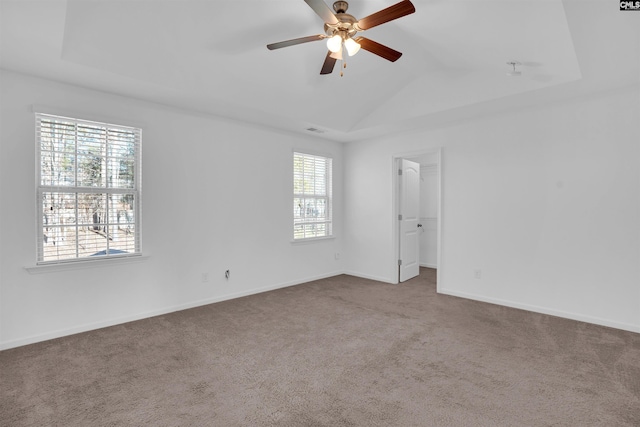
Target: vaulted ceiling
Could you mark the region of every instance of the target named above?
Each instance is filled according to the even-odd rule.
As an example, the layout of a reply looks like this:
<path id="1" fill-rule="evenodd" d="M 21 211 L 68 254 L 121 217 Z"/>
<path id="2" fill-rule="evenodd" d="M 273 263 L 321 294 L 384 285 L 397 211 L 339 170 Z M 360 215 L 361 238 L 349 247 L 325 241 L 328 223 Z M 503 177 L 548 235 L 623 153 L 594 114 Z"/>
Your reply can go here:
<path id="1" fill-rule="evenodd" d="M 336 69 L 331 75 L 319 75 L 327 50 L 324 40 L 270 51 L 265 47 L 269 43 L 323 33 L 323 22 L 303 0 L 250 1 L 176 0 L 0 0 L 0 67 L 11 70 L 199 112 L 217 115 L 291 131 L 309 134 L 308 128 L 319 129 L 312 135 L 347 142 L 413 128 L 446 123 L 496 111 L 518 108 L 640 82 L 640 12 L 622 12 L 614 0 L 413 0 L 417 12 L 366 31 L 365 36 L 404 53 L 395 64 L 363 50 L 353 57 L 347 57 L 343 78 Z M 389 6 L 399 0 L 351 0 L 348 12 L 358 19 Z M 507 77 L 508 61 L 520 61 L 521 77 Z"/>

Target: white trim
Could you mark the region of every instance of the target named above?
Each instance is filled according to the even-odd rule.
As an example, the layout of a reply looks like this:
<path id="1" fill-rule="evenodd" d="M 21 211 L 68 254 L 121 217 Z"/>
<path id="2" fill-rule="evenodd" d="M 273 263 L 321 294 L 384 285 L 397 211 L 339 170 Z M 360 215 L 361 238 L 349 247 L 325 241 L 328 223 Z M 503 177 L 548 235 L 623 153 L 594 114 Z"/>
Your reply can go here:
<path id="1" fill-rule="evenodd" d="M 102 321 L 89 323 L 83 325 L 53 331 L 42 334 L 34 335 L 24 338 L 4 342 L 0 342 L 0 351 L 75 334 L 112 326 L 184 310 L 242 297 L 278 289 L 302 284 L 326 278 L 345 274 L 341 271 L 301 279 L 248 290 L 200 300 L 159 309 L 137 314 L 130 315 Z"/>
<path id="2" fill-rule="evenodd" d="M 71 328 L 61 329 L 28 337 L 4 342 L 0 342 L 0 351 L 75 334 L 144 319 L 156 316 L 251 295 L 287 287 L 299 285 L 318 280 L 344 274 L 390 284 L 398 284 L 386 278 L 368 275 L 352 271 L 337 271 L 335 272 L 253 289 L 224 295 L 146 312 L 98 322 L 89 323 Z M 498 299 L 490 298 L 459 292 L 452 292 L 442 289 L 437 293 L 468 299 L 555 316 L 568 319 L 640 333 L 640 325 L 635 325 L 611 321 L 604 319 L 555 310 Z M 149 257 L 137 257 L 141 260 Z M 112 258 L 109 262 L 115 261 Z M 78 264 L 74 263 L 74 267 Z"/>
<path id="3" fill-rule="evenodd" d="M 437 265 L 433 264 L 420 263 L 420 267 L 430 268 L 437 269 Z"/>
<path id="4" fill-rule="evenodd" d="M 295 214 L 296 208 L 292 212 L 292 241 L 305 240 L 315 240 L 321 238 L 326 238 L 333 237 L 333 227 L 334 223 L 333 214 L 333 158 L 329 156 L 318 155 L 307 152 L 294 150 L 292 153 L 292 180 L 293 198 L 294 204 L 296 199 L 307 199 L 324 200 L 325 206 L 325 212 L 324 221 L 319 221 L 307 220 L 306 215 L 296 222 Z M 314 190 L 314 195 L 308 195 L 304 193 L 295 193 L 297 178 L 306 181 L 304 169 L 308 159 L 315 164 L 318 160 L 324 165 L 324 184 L 325 190 L 324 195 L 316 195 Z M 306 225 L 325 224 L 325 235 L 317 236 L 296 238 L 296 226 L 303 226 L 303 235 L 306 235 Z M 296 168 L 296 158 L 302 158 L 303 174 L 299 175 Z M 316 177 L 314 172 L 313 184 L 315 188 Z"/>
<path id="5" fill-rule="evenodd" d="M 398 284 L 398 282 L 396 281 L 391 280 L 388 278 L 380 276 L 375 276 L 363 273 L 352 271 L 346 271 L 342 274 L 350 275 L 356 277 L 372 280 L 385 283 L 392 284 Z M 396 260 L 396 264 L 397 266 L 397 262 Z"/>
<path id="6" fill-rule="evenodd" d="M 34 111 L 36 130 L 35 134 L 36 154 L 36 264 L 43 265 L 72 262 L 86 259 L 96 261 L 79 255 L 78 232 L 80 228 L 91 224 L 81 224 L 79 220 L 78 195 L 83 194 L 131 194 L 133 198 L 134 224 L 136 229 L 141 230 L 141 223 L 142 215 L 140 198 L 141 188 L 141 161 L 142 129 L 126 125 L 92 121 L 69 116 L 55 115 L 40 111 Z M 103 130 L 99 136 L 100 147 L 105 149 L 103 156 L 106 165 L 110 163 L 109 147 L 111 143 L 117 144 L 121 142 L 120 137 L 110 138 L 110 131 L 123 132 L 133 136 L 134 156 L 134 176 L 133 187 L 112 187 L 107 179 L 97 187 L 78 186 L 78 160 L 80 155 L 78 134 L 80 126 Z M 45 260 L 43 212 L 43 201 L 47 193 L 61 193 L 75 198 L 75 220 L 71 227 L 75 229 L 76 236 L 75 243 L 75 257 L 68 257 L 61 260 Z M 46 129 L 57 128 L 59 123 L 63 123 L 62 128 L 72 126 L 74 130 L 68 129 L 62 132 L 74 139 L 73 159 L 73 170 L 74 176 L 73 185 L 65 186 L 57 185 L 49 185 L 43 182 L 42 176 L 43 166 L 43 157 L 42 142 Z M 134 253 L 126 256 L 140 255 L 142 241 L 140 232 L 135 232 L 134 237 Z M 109 227 L 112 209 L 109 202 L 111 198 L 107 197 L 106 202 L 105 223 Z M 51 228 L 64 230 L 65 226 L 55 223 Z M 110 249 L 110 238 L 106 238 L 106 248 Z M 58 151 L 51 142 L 51 153 Z M 110 254 L 101 259 L 115 257 Z"/>
<path id="7" fill-rule="evenodd" d="M 291 244 L 300 244 L 311 243 L 319 241 L 327 240 L 331 240 L 335 239 L 335 235 L 331 235 L 329 236 L 315 237 L 309 238 L 305 238 L 293 240 L 290 241 Z"/>
<path id="8" fill-rule="evenodd" d="M 596 317 L 583 315 L 566 311 L 556 310 L 534 305 L 518 303 L 513 301 L 496 298 L 487 297 L 479 295 L 471 294 L 465 292 L 451 291 L 440 288 L 437 292 L 441 294 L 473 300 L 532 312 L 593 324 L 633 332 L 640 333 L 640 325 L 636 325 L 618 322 Z"/>
<path id="9" fill-rule="evenodd" d="M 429 154 L 436 154 L 436 163 L 430 163 L 427 165 L 433 168 L 434 164 L 437 168 L 437 198 L 438 202 L 437 223 L 437 265 L 431 268 L 439 269 L 436 279 L 436 289 L 439 293 L 444 273 L 442 256 L 443 252 L 442 232 L 443 224 L 443 164 L 442 147 L 404 153 L 393 154 L 391 160 L 392 184 L 392 215 L 391 219 L 392 229 L 392 236 L 394 247 L 392 258 L 390 261 L 396 270 L 399 256 L 399 239 L 400 241 L 398 222 L 399 198 L 398 185 L 399 181 L 398 168 L 398 160 L 414 158 Z M 398 283 L 397 281 L 391 283 Z"/>
<path id="10" fill-rule="evenodd" d="M 111 116 L 84 110 L 80 111 L 71 109 L 50 106 L 37 104 L 32 104 L 29 109 L 29 111 L 35 114 L 42 114 L 56 116 L 60 116 L 81 122 L 95 122 L 116 127 L 127 127 L 143 129 L 147 126 L 143 122 L 133 121 L 127 117 Z"/>
<path id="11" fill-rule="evenodd" d="M 36 274 L 56 272 L 93 268 L 118 264 L 122 264 L 146 261 L 149 257 L 148 255 L 136 254 L 128 255 L 104 257 L 97 259 L 90 259 L 86 258 L 74 259 L 67 261 L 53 262 L 27 266 L 22 267 L 31 274 Z"/>
<path id="12" fill-rule="evenodd" d="M 312 156 L 328 158 L 333 160 L 334 159 L 334 155 L 332 153 L 328 152 L 320 151 L 312 149 L 302 148 L 298 149 L 293 147 L 291 151 L 292 155 L 292 159 L 294 154 L 294 153 L 305 154 L 311 155 Z"/>

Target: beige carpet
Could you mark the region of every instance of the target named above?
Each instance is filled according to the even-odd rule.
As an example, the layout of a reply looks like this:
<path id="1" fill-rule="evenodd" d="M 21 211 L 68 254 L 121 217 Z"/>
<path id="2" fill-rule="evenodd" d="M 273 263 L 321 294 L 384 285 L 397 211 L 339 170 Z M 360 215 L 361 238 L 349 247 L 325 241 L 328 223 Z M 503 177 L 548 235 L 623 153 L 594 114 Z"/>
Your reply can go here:
<path id="1" fill-rule="evenodd" d="M 435 271 L 423 269 L 419 278 L 397 286 L 346 276 L 342 276 L 0 352 L 0 426 L 11 426 L 640 426 L 640 334 L 435 294 Z"/>

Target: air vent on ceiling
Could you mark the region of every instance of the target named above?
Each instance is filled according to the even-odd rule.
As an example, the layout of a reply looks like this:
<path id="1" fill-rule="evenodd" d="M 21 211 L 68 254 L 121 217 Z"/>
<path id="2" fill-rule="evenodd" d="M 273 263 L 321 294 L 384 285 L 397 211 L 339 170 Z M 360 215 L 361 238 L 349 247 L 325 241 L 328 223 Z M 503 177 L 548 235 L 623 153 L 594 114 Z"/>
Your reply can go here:
<path id="1" fill-rule="evenodd" d="M 326 132 L 323 130 L 312 127 L 310 127 L 306 129 L 308 131 L 321 134 Z"/>

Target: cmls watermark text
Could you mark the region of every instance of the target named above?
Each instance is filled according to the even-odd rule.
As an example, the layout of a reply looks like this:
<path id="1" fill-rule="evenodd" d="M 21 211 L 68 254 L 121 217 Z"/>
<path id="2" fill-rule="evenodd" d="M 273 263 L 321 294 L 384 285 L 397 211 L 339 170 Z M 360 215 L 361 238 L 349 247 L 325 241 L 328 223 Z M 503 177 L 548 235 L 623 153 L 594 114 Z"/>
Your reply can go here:
<path id="1" fill-rule="evenodd" d="M 640 11 L 640 1 L 632 1 L 620 0 L 620 10 L 624 10 L 626 11 L 633 10 Z"/>

